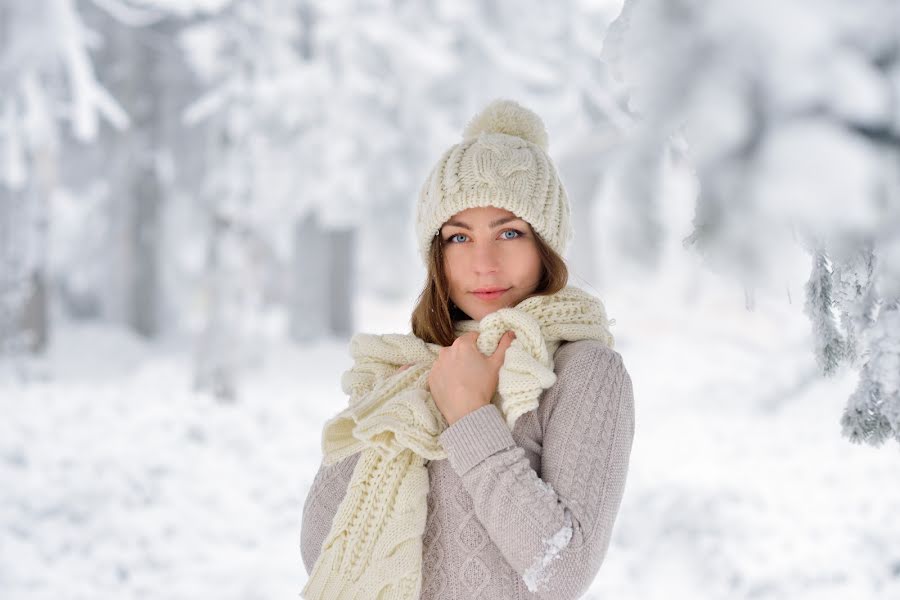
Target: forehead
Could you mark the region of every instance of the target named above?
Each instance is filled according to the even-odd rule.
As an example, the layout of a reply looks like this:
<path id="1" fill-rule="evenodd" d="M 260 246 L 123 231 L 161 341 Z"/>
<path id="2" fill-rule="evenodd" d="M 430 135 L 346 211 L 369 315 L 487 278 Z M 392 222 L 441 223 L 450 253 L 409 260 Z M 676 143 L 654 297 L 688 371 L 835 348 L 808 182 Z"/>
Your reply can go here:
<path id="1" fill-rule="evenodd" d="M 460 221 L 471 225 L 486 224 L 497 219 L 508 218 L 518 218 L 515 214 L 508 210 L 491 206 L 479 207 L 466 209 L 455 214 L 448 219 L 448 222 L 455 221 Z"/>

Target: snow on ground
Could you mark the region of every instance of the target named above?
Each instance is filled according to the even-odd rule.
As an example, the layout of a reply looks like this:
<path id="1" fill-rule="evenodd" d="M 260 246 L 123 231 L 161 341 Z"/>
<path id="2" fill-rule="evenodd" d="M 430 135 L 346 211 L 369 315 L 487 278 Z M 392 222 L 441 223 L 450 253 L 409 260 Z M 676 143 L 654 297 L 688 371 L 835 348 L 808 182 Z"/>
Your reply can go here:
<path id="1" fill-rule="evenodd" d="M 30 379 L 23 383 L 11 364 L 0 364 L 0 593 L 4 600 L 139 598 L 216 600 L 297 598 L 306 578 L 299 551 L 299 526 L 303 500 L 320 461 L 319 434 L 322 423 L 345 403 L 338 379 L 351 362 L 344 341 L 334 340 L 303 346 L 274 341 L 264 344 L 260 362 L 245 374 L 242 399 L 229 405 L 190 392 L 190 346 L 175 339 L 152 346 L 110 327 L 71 324 L 60 327 L 47 358 L 16 368 Z M 742 292 L 706 276 L 694 284 L 619 285 L 599 292 L 616 324 L 617 346 L 634 381 L 637 427 L 626 492 L 608 555 L 587 598 L 900 599 L 900 453 L 896 444 L 878 448 L 852 445 L 840 436 L 839 413 L 856 380 L 851 372 L 827 381 L 816 375 L 800 298 L 759 297 L 754 312 L 744 310 Z M 411 301 L 390 304 L 362 298 L 357 309 L 363 329 L 375 332 L 404 331 Z"/>
<path id="2" fill-rule="evenodd" d="M 82 379 L 73 371 L 63 378 L 16 387 L 7 382 L 0 386 L 0 409 L 3 413 L 0 442 L 0 587 L 3 599 L 72 598 L 294 598 L 303 572 L 299 559 L 298 521 L 310 470 L 314 470 L 319 446 L 312 429 L 326 414 L 327 403 L 340 400 L 339 390 L 332 384 L 346 361 L 338 345 L 326 344 L 306 349 L 274 348 L 265 368 L 249 376 L 243 399 L 228 406 L 189 392 L 189 355 L 179 352 L 159 353 L 127 341 L 124 356 L 114 353 L 122 335 L 86 326 L 60 331 L 63 352 L 53 354 L 50 367 L 67 371 L 67 362 L 90 363 L 90 376 Z"/>
<path id="3" fill-rule="evenodd" d="M 857 381 L 853 372 L 828 380 L 817 375 L 808 337 L 810 326 L 793 303 L 771 298 L 760 301 L 753 312 L 744 311 L 741 294 L 721 291 L 703 296 L 689 311 L 684 304 L 647 314 L 638 301 L 608 307 L 628 332 L 620 347 L 633 380 L 636 403 L 636 434 L 625 495 L 606 562 L 592 588 L 591 598 L 634 598 L 887 599 L 900 597 L 900 521 L 895 516 L 900 504 L 900 450 L 896 443 L 879 448 L 853 445 L 840 436 L 839 418 L 846 399 Z"/>

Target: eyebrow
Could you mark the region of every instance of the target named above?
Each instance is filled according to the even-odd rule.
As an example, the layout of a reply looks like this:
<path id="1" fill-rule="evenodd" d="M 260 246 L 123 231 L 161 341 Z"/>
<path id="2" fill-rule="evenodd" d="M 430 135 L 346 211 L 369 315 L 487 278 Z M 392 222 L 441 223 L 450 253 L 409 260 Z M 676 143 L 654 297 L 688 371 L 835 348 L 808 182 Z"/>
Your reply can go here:
<path id="1" fill-rule="evenodd" d="M 518 217 L 514 216 L 508 216 L 493 221 L 489 224 L 490 228 L 494 228 L 506 223 L 517 220 L 522 220 Z M 462 228 L 467 230 L 471 230 L 471 227 L 465 223 L 457 220 L 452 220 L 445 223 L 445 226 L 454 226 Z"/>

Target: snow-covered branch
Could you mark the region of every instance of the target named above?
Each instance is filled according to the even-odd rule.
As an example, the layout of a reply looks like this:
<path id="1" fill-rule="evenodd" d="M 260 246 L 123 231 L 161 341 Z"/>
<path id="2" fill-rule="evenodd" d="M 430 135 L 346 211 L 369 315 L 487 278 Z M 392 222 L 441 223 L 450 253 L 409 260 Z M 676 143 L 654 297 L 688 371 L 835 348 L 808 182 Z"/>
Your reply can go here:
<path id="1" fill-rule="evenodd" d="M 652 155 L 683 136 L 700 185 L 692 234 L 686 240 L 716 269 L 731 272 L 747 285 L 763 281 L 777 270 L 782 244 L 798 238 L 813 256 L 805 309 L 813 325 L 816 359 L 823 373 L 834 374 L 841 364 L 860 368 L 860 386 L 849 400 L 842 422 L 845 436 L 877 445 L 891 437 L 900 443 L 900 326 L 896 307 L 900 296 L 900 150 L 900 3 L 893 0 L 803 0 L 748 2 L 736 0 L 628 0 L 603 49 L 623 95 L 643 123 L 633 131 L 628 153 L 637 157 Z M 643 198 L 649 185 L 637 179 L 633 193 Z"/>
<path id="2" fill-rule="evenodd" d="M 96 139 L 99 120 L 103 118 L 119 130 L 128 127 L 129 119 L 124 110 L 99 82 L 95 75 L 89 51 L 91 35 L 80 18 L 72 0 L 37 0 L 33 2 L 8 3 L 5 8 L 8 35 L 0 55 L 0 105 L 3 111 L 3 126 L 0 130 L 0 144 L 3 148 L 4 165 L 0 172 L 0 182 L 13 190 L 20 188 L 28 177 L 28 156 L 58 143 L 60 122 L 68 122 L 75 137 L 83 142 Z"/>

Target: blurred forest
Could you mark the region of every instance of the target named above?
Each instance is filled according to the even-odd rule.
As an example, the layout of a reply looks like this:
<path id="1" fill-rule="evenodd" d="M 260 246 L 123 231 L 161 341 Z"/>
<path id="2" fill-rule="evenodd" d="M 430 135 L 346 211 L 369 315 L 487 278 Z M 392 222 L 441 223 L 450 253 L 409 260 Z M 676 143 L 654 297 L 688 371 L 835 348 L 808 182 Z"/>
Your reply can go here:
<path id="1" fill-rule="evenodd" d="M 460 134 L 461 123 L 493 96 L 511 96 L 545 114 L 575 199 L 587 201 L 597 188 L 601 167 L 584 154 L 586 147 L 602 152 L 610 143 L 599 35 L 616 14 L 616 3 L 568 3 L 567 10 L 535 5 L 523 15 L 514 2 L 310 2 L 305 0 L 143 1 L 45 1 L 0 3 L 2 104 L 0 192 L 2 196 L 2 343 L 6 355 L 43 349 L 61 317 L 118 322 L 151 339 L 176 330 L 197 334 L 197 384 L 227 398 L 234 394 L 229 372 L 244 359 L 233 350 L 272 319 L 298 342 L 330 334 L 348 336 L 353 328 L 350 298 L 360 288 L 393 299 L 422 284 L 425 271 L 417 270 L 410 221 L 416 193 L 437 155 Z M 587 246 L 579 252 L 587 268 L 592 253 Z M 594 236 L 585 230 L 579 237 L 585 247 Z"/>
<path id="2" fill-rule="evenodd" d="M 844 435 L 856 442 L 900 441 L 900 31 L 897 0 L 797 0 L 749 5 L 732 0 L 568 0 L 551 4 L 536 2 L 233 0 L 4 0 L 0 7 L 0 349 L 8 358 L 42 351 L 63 319 L 91 319 L 120 324 L 152 340 L 177 332 L 195 339 L 194 387 L 234 400 L 236 374 L 253 353 L 251 340 L 268 331 L 300 342 L 353 333 L 353 298 L 363 291 L 388 299 L 406 298 L 423 283 L 413 247 L 411 215 L 418 188 L 438 154 L 458 137 L 465 120 L 493 97 L 512 97 L 546 117 L 552 151 L 578 216 L 569 262 L 585 279 L 602 283 L 612 262 L 653 270 L 660 260 L 667 168 L 674 166 L 697 180 L 694 228 L 684 244 L 744 288 L 751 309 L 756 288 L 783 282 L 783 249 L 800 243 L 812 257 L 805 303 L 821 373 L 831 375 L 843 363 L 862 375 L 843 415 Z M 617 215 L 601 233 L 593 216 L 602 209 Z"/>
<path id="3" fill-rule="evenodd" d="M 297 597 L 305 579 L 299 548 L 301 511 L 321 460 L 321 426 L 347 404 L 339 381 L 352 362 L 347 346 L 352 333 L 403 332 L 426 273 L 416 254 L 412 220 L 416 196 L 430 168 L 478 110 L 495 98 L 513 98 L 545 119 L 552 158 L 570 197 L 576 230 L 567 257 L 571 284 L 598 295 L 614 318 L 616 345 L 634 381 L 636 429 L 625 494 L 609 551 L 586 598 L 807 600 L 900 598 L 900 484 L 900 0 L 0 0 L 0 599 L 209 598 L 244 600 Z"/>

